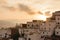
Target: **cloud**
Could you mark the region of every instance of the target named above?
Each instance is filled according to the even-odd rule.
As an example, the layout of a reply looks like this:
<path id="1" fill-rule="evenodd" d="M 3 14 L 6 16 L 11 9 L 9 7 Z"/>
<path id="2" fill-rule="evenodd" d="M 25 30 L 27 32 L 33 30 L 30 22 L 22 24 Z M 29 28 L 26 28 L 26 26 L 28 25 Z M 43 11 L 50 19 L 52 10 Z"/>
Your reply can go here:
<path id="1" fill-rule="evenodd" d="M 29 14 L 35 14 L 35 12 L 31 9 L 29 8 L 31 7 L 27 7 L 29 6 L 22 4 L 20 4 L 18 5 L 20 10 L 25 12 Z"/>
<path id="2" fill-rule="evenodd" d="M 10 11 L 13 12 L 17 10 L 17 9 L 12 6 L 13 7 L 3 6 L 4 9 L 5 7 L 5 9 Z"/>
<path id="3" fill-rule="evenodd" d="M 29 6 L 22 4 L 18 4 L 14 6 L 3 5 L 2 8 L 3 6 L 3 8 L 12 12 L 16 11 L 25 12 L 29 14 L 30 15 L 35 14 L 34 10 L 32 10 Z"/>
<path id="4" fill-rule="evenodd" d="M 45 16 L 49 17 L 53 16 L 52 15 L 50 11 L 46 11 L 48 12 L 45 12 Z"/>
<path id="5" fill-rule="evenodd" d="M 44 15 L 41 11 L 38 11 L 37 14 Z"/>

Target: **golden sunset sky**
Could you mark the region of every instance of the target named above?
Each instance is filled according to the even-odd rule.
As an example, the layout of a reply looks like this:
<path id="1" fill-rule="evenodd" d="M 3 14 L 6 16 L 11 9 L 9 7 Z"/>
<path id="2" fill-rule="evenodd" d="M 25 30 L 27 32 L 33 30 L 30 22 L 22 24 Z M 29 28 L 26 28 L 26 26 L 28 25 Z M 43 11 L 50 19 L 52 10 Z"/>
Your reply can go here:
<path id="1" fill-rule="evenodd" d="M 54 12 L 55 11 L 60 10 L 60 0 L 0 0 L 0 20 L 17 20 L 21 22 L 29 21 L 34 19 L 45 18 L 41 16 L 40 15 L 44 15 L 46 11 Z M 49 13 L 48 14 L 49 16 Z M 38 15 L 39 14 L 39 17 Z"/>

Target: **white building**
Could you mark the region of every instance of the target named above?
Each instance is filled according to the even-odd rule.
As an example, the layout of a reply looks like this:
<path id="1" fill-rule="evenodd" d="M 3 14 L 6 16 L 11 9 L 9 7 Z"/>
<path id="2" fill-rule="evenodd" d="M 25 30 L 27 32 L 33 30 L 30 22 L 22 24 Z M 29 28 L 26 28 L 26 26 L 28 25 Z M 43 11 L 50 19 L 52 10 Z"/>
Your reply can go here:
<path id="1" fill-rule="evenodd" d="M 40 25 L 42 21 L 38 20 L 34 20 L 31 22 L 27 22 L 27 28 L 39 29 L 40 27 Z"/>
<path id="2" fill-rule="evenodd" d="M 23 26 L 21 25 L 21 26 L 24 27 L 24 28 L 21 29 L 21 28 L 19 29 L 19 33 L 23 32 L 26 35 L 27 40 L 44 40 L 44 38 L 41 38 L 42 36 L 51 36 L 53 34 L 53 31 L 56 26 L 56 21 L 55 20 L 45 21 L 45 22 L 44 21 L 35 20 L 31 22 L 27 22 L 26 26 Z M 26 27 L 26 28 L 25 28 Z"/>
<path id="3" fill-rule="evenodd" d="M 56 11 L 58 12 L 54 12 L 53 17 L 54 15 L 54 19 L 56 20 L 56 23 L 55 34 L 56 35 L 60 36 L 60 11 Z"/>
<path id="4" fill-rule="evenodd" d="M 25 36 L 23 37 L 26 37 L 27 40 L 40 40 L 39 27 L 40 29 L 40 22 L 39 22 L 36 20 L 32 21 L 34 22 L 27 22 L 26 28 L 19 29 L 19 33 L 23 32 Z M 24 25 L 23 27 L 25 27 Z"/>
<path id="5" fill-rule="evenodd" d="M 60 26 L 57 26 L 55 30 L 55 35 L 60 36 Z"/>
<path id="6" fill-rule="evenodd" d="M 42 36 L 51 36 L 53 33 L 53 31 L 56 26 L 56 22 L 55 21 L 51 21 L 47 22 L 48 21 L 44 22 L 43 22 L 40 27 L 41 32 L 40 30 Z"/>
<path id="7" fill-rule="evenodd" d="M 47 19 L 47 21 L 34 20 L 31 22 L 27 22 L 27 24 L 23 24 L 23 26 L 21 23 L 19 30 L 20 35 L 21 34 L 24 33 L 24 37 L 21 38 L 20 36 L 19 40 L 44 40 L 44 37 L 49 36 L 50 38 L 52 34 L 53 35 L 54 30 L 55 31 L 55 35 L 60 35 L 60 25 L 59 27 L 60 23 L 60 12 L 55 12 L 55 15 L 54 12 L 52 17 Z M 43 38 L 41 37 L 44 36 Z"/>
<path id="8" fill-rule="evenodd" d="M 57 25 L 60 25 L 60 16 L 55 16 Z"/>

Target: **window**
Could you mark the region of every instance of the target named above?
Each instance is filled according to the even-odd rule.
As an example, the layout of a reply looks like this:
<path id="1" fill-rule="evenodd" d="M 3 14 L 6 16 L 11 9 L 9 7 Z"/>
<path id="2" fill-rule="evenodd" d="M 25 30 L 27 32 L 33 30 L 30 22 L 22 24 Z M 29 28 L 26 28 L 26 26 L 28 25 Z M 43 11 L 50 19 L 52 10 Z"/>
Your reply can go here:
<path id="1" fill-rule="evenodd" d="M 59 28 L 60 30 L 60 27 Z"/>
<path id="2" fill-rule="evenodd" d="M 56 23 L 59 24 L 59 23 L 60 22 Z"/>
<path id="3" fill-rule="evenodd" d="M 59 33 L 58 31 L 57 34 Z"/>
<path id="4" fill-rule="evenodd" d="M 33 28 L 33 23 L 32 26 Z"/>
<path id="5" fill-rule="evenodd" d="M 31 40 L 31 38 L 27 39 L 30 40 Z"/>
<path id="6" fill-rule="evenodd" d="M 43 29 L 46 30 L 46 27 Z"/>
<path id="7" fill-rule="evenodd" d="M 60 20 L 59 17 L 58 20 Z"/>
<path id="8" fill-rule="evenodd" d="M 28 26 L 29 26 L 29 25 L 28 24 Z"/>
<path id="9" fill-rule="evenodd" d="M 44 32 L 43 33 L 44 35 Z"/>
<path id="10" fill-rule="evenodd" d="M 23 29 L 24 28 L 27 28 L 27 24 L 22 24 Z"/>
<path id="11" fill-rule="evenodd" d="M 44 38 L 44 36 L 41 36 L 41 38 Z"/>
<path id="12" fill-rule="evenodd" d="M 39 26 L 37 25 L 36 25 L 37 27 Z"/>
<path id="13" fill-rule="evenodd" d="M 42 25 L 42 24 L 41 23 L 41 25 Z"/>

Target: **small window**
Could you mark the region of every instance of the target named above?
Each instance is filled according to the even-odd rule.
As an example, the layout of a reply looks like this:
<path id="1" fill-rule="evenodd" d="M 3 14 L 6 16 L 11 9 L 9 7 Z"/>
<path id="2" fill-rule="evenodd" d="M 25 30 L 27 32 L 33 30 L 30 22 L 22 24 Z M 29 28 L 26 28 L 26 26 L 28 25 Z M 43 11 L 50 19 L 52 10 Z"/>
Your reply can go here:
<path id="1" fill-rule="evenodd" d="M 41 38 L 44 38 L 44 36 L 41 36 Z"/>
<path id="2" fill-rule="evenodd" d="M 30 40 L 31 40 L 31 38 L 27 39 Z"/>
<path id="3" fill-rule="evenodd" d="M 41 25 L 42 25 L 42 24 L 41 23 Z"/>
<path id="4" fill-rule="evenodd" d="M 29 26 L 29 25 L 28 24 L 28 26 Z"/>
<path id="5" fill-rule="evenodd" d="M 60 27 L 59 28 L 60 30 Z"/>
<path id="6" fill-rule="evenodd" d="M 46 26 L 44 29 L 46 30 Z"/>
<path id="7" fill-rule="evenodd" d="M 33 28 L 33 23 L 32 26 Z"/>
<path id="8" fill-rule="evenodd" d="M 44 35 L 44 32 L 43 33 Z"/>
<path id="9" fill-rule="evenodd" d="M 37 27 L 39 26 L 37 25 L 36 25 Z"/>
<path id="10" fill-rule="evenodd" d="M 60 20 L 59 17 L 58 20 Z"/>
<path id="11" fill-rule="evenodd" d="M 59 22 L 58 23 L 59 25 Z"/>
<path id="12" fill-rule="evenodd" d="M 57 34 L 59 33 L 58 31 Z"/>

